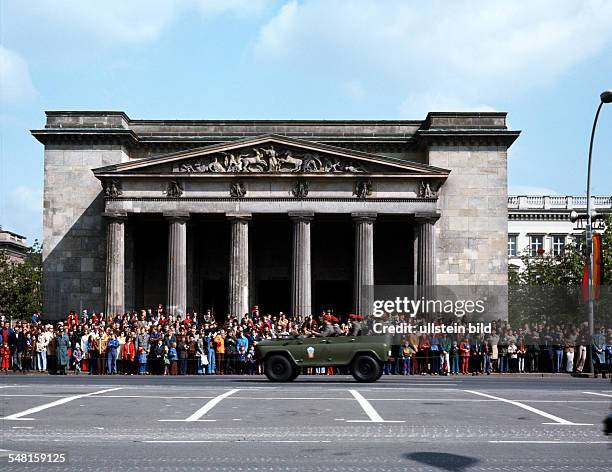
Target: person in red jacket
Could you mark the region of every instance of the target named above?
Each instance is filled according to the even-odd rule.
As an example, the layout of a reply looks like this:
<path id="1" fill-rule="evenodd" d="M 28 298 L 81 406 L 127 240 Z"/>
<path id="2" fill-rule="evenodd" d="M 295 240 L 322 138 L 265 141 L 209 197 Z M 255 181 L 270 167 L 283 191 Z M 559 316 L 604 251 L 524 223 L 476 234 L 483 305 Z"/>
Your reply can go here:
<path id="1" fill-rule="evenodd" d="M 78 326 L 78 314 L 75 312 L 71 310 L 68 315 L 66 320 L 67 324 L 69 330 L 77 326 Z"/>
<path id="2" fill-rule="evenodd" d="M 122 349 L 122 357 L 124 368 L 124 372 L 133 375 L 135 372 L 135 363 L 134 365 L 135 357 L 135 347 L 134 343 L 133 338 L 129 337 L 126 341 Z"/>
<path id="3" fill-rule="evenodd" d="M 6 375 L 8 372 L 10 361 L 10 349 L 7 343 L 5 342 L 4 344 L 0 346 L 0 360 L 1 364 L 0 366 L 1 370 L 5 372 Z"/>

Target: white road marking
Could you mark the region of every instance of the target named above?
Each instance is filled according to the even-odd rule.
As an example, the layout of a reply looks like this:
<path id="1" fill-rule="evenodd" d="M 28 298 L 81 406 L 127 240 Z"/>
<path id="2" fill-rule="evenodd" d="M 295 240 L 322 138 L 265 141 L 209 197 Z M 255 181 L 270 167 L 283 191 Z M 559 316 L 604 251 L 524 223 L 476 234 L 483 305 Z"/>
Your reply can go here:
<path id="1" fill-rule="evenodd" d="M 554 440 L 550 441 L 540 440 L 490 440 L 487 442 L 492 443 L 519 444 L 609 444 L 609 441 L 568 441 Z"/>
<path id="2" fill-rule="evenodd" d="M 185 422 L 188 420 L 184 419 L 160 419 L 157 421 L 162 422 Z M 212 419 L 200 419 L 196 420 L 192 420 L 189 422 L 215 422 L 218 420 Z"/>
<path id="3" fill-rule="evenodd" d="M 554 421 L 554 423 L 542 423 L 545 424 L 563 425 L 580 426 L 592 426 L 592 424 L 576 423 L 572 422 L 548 413 L 525 404 L 518 401 L 511 400 L 487 394 L 480 392 L 469 390 L 463 390 L 466 392 L 485 397 L 503 402 L 508 403 L 544 417 Z"/>
<path id="4" fill-rule="evenodd" d="M 228 391 L 213 398 L 204 405 L 190 416 L 184 420 L 157 420 L 160 421 L 182 421 L 186 422 L 205 421 L 217 421 L 215 420 L 201 420 L 202 417 L 224 399 L 241 390 L 239 389 L 233 389 Z"/>
<path id="5" fill-rule="evenodd" d="M 12 429 L 33 429 L 33 427 L 31 426 L 13 426 Z"/>
<path id="6" fill-rule="evenodd" d="M 229 441 L 213 440 L 145 440 L 141 442 L 147 443 L 160 444 L 173 444 L 194 443 L 220 443 L 227 442 Z"/>
<path id="7" fill-rule="evenodd" d="M 265 439 L 260 441 L 258 440 L 146 440 L 142 441 L 143 443 L 164 444 L 178 444 L 201 443 L 235 443 L 233 444 L 258 442 L 273 443 L 330 443 L 330 440 L 273 440 Z"/>
<path id="8" fill-rule="evenodd" d="M 365 422 L 386 423 L 390 422 L 397 423 L 401 423 L 406 422 L 401 420 L 397 421 L 386 421 L 381 417 L 368 400 L 363 397 L 357 390 L 348 390 L 351 394 L 358 402 L 366 414 L 370 418 L 368 422 L 368 420 L 347 420 L 347 422 Z"/>
<path id="9" fill-rule="evenodd" d="M 45 404 L 16 413 L 5 417 L 0 419 L 7 420 L 32 420 L 35 418 L 24 418 L 24 417 L 44 410 L 70 402 L 79 399 L 96 395 L 99 395 L 107 392 L 114 391 L 121 389 L 123 387 L 116 387 L 114 388 L 106 389 L 98 391 L 66 397 L 56 401 Z"/>
<path id="10" fill-rule="evenodd" d="M 612 398 L 612 395 L 610 394 L 608 394 L 593 392 L 586 391 L 581 393 L 587 394 Z"/>

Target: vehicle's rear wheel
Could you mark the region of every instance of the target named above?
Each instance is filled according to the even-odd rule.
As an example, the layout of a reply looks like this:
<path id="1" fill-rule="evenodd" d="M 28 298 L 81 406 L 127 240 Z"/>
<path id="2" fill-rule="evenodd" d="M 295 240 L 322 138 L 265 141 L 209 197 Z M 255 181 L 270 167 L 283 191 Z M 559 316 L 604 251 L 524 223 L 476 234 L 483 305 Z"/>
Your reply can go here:
<path id="1" fill-rule="evenodd" d="M 368 355 L 358 355 L 353 361 L 351 365 L 351 371 L 354 378 L 359 382 L 374 382 L 379 378 L 382 371 L 380 364 L 376 359 Z"/>
<path id="2" fill-rule="evenodd" d="M 287 357 L 277 354 L 276 355 L 272 355 L 266 360 L 264 372 L 268 379 L 275 382 L 284 382 L 293 380 L 292 376 L 294 372 L 294 367 Z"/>

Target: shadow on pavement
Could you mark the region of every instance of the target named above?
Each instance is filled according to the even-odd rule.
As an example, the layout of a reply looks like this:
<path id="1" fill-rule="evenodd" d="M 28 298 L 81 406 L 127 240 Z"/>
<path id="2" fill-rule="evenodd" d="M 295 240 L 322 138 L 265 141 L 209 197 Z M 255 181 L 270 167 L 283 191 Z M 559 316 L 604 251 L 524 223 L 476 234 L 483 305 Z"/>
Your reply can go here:
<path id="1" fill-rule="evenodd" d="M 435 467 L 449 471 L 459 472 L 478 463 L 479 459 L 466 456 L 448 453 L 426 452 L 417 452 L 413 453 L 404 454 L 404 458 L 430 466 Z"/>

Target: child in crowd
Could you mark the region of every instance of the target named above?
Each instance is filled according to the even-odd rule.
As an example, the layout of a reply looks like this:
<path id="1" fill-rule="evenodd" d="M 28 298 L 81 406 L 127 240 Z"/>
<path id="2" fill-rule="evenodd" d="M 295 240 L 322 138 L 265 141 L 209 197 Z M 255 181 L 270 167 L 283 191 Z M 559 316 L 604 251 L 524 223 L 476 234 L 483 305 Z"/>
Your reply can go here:
<path id="1" fill-rule="evenodd" d="M 512 373 L 518 373 L 518 349 L 514 341 L 510 341 L 510 343 L 507 349 L 507 353 L 509 361 L 509 371 Z"/>
<path id="2" fill-rule="evenodd" d="M 404 341 L 401 352 L 403 360 L 403 371 L 404 375 L 410 375 L 411 369 L 411 358 L 413 354 L 413 349 L 410 345 L 408 341 Z"/>
<path id="3" fill-rule="evenodd" d="M 141 345 L 138 349 L 138 362 L 139 366 L 138 375 L 145 375 L 146 373 L 147 359 L 147 353 Z"/>
<path id="4" fill-rule="evenodd" d="M 7 343 L 6 342 L 1 346 L 0 347 L 0 352 L 1 370 L 6 374 L 8 374 L 9 365 L 10 361 L 10 349 Z"/>
<path id="5" fill-rule="evenodd" d="M 246 357 L 247 369 L 247 374 L 249 375 L 253 375 L 257 374 L 257 363 L 256 359 L 255 350 L 253 346 L 250 346 Z"/>
<path id="6" fill-rule="evenodd" d="M 83 359 L 83 354 L 82 352 L 79 344 L 76 344 L 75 348 L 73 351 L 73 358 L 75 370 L 75 374 L 77 374 L 78 375 L 81 371 L 81 363 Z"/>
<path id="7" fill-rule="evenodd" d="M 239 363 L 238 370 L 238 374 L 243 375 L 246 371 L 246 357 L 247 355 L 245 347 L 242 343 L 239 348 L 238 359 Z"/>
<path id="8" fill-rule="evenodd" d="M 170 363 L 170 375 L 177 375 L 178 373 L 178 362 L 177 343 L 173 342 L 170 349 L 169 348 L 168 356 Z"/>

